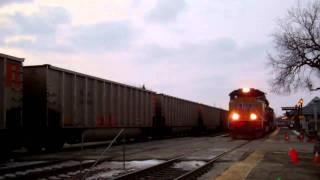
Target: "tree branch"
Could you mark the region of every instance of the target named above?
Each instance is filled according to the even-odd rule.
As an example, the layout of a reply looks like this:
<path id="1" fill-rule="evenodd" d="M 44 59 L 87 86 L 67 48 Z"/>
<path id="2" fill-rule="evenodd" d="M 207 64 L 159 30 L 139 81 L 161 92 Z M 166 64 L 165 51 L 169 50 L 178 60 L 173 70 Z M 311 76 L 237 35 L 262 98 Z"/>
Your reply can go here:
<path id="1" fill-rule="evenodd" d="M 272 66 L 275 75 L 273 80 L 271 82 L 274 91 L 290 92 L 299 88 L 307 86 L 310 91 L 320 90 L 320 88 L 312 88 L 311 80 L 315 73 L 320 73 L 320 1 L 315 1 L 311 6 L 303 8 L 299 6 L 288 11 L 288 17 L 281 20 L 279 22 L 280 31 L 273 35 L 277 51 L 277 55 L 275 56 L 269 55 L 269 62 Z M 316 68 L 316 72 L 312 70 Z"/>

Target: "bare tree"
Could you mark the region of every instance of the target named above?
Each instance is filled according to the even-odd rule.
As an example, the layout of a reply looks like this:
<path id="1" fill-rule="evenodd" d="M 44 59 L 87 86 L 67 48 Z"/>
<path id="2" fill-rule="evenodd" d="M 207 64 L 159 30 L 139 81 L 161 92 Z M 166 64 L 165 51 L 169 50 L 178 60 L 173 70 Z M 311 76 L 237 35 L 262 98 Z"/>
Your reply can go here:
<path id="1" fill-rule="evenodd" d="M 284 18 L 279 20 L 279 29 L 273 36 L 276 47 L 276 54 L 272 55 L 269 55 L 269 62 L 272 66 L 274 77 L 271 82 L 273 92 L 280 93 L 289 93 L 300 88 L 307 88 L 311 91 L 320 90 L 319 86 L 315 87 L 315 83 L 320 80 L 320 1 L 318 0 L 304 7 L 303 8 L 299 2 L 298 6 L 289 10 L 287 16 Z"/>

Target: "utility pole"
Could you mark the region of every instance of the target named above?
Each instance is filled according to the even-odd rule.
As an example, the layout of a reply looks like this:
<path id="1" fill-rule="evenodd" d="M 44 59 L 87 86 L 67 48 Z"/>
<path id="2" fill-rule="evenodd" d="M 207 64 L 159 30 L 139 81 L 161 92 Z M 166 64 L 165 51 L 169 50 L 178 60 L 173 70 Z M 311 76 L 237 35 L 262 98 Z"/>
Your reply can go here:
<path id="1" fill-rule="evenodd" d="M 123 165 L 123 170 L 127 169 L 126 168 L 126 164 L 125 166 L 126 160 L 126 155 L 125 157 L 126 149 L 126 138 L 124 133 L 123 136 L 122 143 L 123 141 L 122 147 L 122 151 Z"/>
<path id="2" fill-rule="evenodd" d="M 298 120 L 299 124 L 298 122 L 299 126 L 299 129 L 301 129 L 301 122 L 302 122 L 300 117 L 302 116 L 302 109 L 304 101 L 301 97 L 298 102 Z"/>
<path id="3" fill-rule="evenodd" d="M 314 116 L 315 126 L 315 131 L 318 131 L 318 117 L 317 106 L 315 105 L 317 105 L 316 103 L 313 107 Z"/>

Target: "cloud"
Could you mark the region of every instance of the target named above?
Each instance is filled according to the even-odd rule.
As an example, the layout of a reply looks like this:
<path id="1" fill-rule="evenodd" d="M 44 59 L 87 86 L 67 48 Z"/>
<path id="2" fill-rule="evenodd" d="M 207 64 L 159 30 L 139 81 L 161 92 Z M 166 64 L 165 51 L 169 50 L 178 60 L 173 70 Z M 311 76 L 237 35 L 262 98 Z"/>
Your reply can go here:
<path id="1" fill-rule="evenodd" d="M 64 8 L 58 7 L 43 7 L 36 13 L 31 14 L 33 15 L 27 16 L 19 12 L 12 15 L 8 17 L 12 23 L 13 25 L 12 29 L 15 33 L 20 34 L 46 35 L 54 34 L 56 31 L 59 25 L 64 24 L 70 22 L 70 18 L 68 13 Z"/>
<path id="2" fill-rule="evenodd" d="M 34 41 L 35 43 L 37 39 L 33 36 L 27 35 L 16 35 L 18 36 L 13 36 L 6 38 L 5 38 L 4 42 L 7 44 L 16 43 L 25 41 L 34 43 Z"/>
<path id="3" fill-rule="evenodd" d="M 20 48 L 33 51 L 60 51 L 65 52 L 71 48 L 67 47 L 62 44 L 59 44 L 58 39 L 60 26 L 67 25 L 70 21 L 70 17 L 68 13 L 64 8 L 58 7 L 41 7 L 38 11 L 33 13 L 30 15 L 26 15 L 20 12 L 17 12 L 11 15 L 8 15 L 5 17 L 8 23 L 4 24 L 0 30 L 0 34 L 3 38 L 0 41 L 0 45 L 9 48 Z"/>
<path id="4" fill-rule="evenodd" d="M 266 90 L 267 85 L 261 81 L 264 79 L 266 71 L 264 66 L 265 60 L 265 52 L 269 47 L 268 43 L 256 44 L 252 44 L 245 46 L 238 45 L 236 40 L 231 38 L 221 38 L 217 39 L 213 39 L 201 42 L 189 43 L 183 43 L 178 47 L 174 48 L 156 44 L 149 44 L 140 49 L 134 51 L 139 52 L 135 59 L 137 66 L 141 65 L 145 68 L 140 70 L 141 76 L 136 78 L 146 82 L 146 86 L 161 92 L 203 103 L 211 105 L 215 104 L 220 106 L 226 108 L 228 104 L 228 93 L 235 89 L 246 85 L 259 88 Z"/>
<path id="5" fill-rule="evenodd" d="M 34 0 L 1 0 L 0 3 L 0 7 L 5 6 L 10 4 L 19 3 L 24 3 L 31 2 Z"/>
<path id="6" fill-rule="evenodd" d="M 38 10 L 30 15 L 26 15 L 20 12 L 17 12 L 11 15 L 7 15 L 6 18 L 9 23 L 5 24 L 0 30 L 0 35 L 4 38 L 0 41 L 0 45 L 7 47 L 20 48 L 33 51 L 58 51 L 68 53 L 79 51 L 95 52 L 100 51 L 112 51 L 127 48 L 134 38 L 137 32 L 132 24 L 128 21 L 106 22 L 76 26 L 70 26 L 71 18 L 68 12 L 63 7 L 42 7 Z"/>
<path id="7" fill-rule="evenodd" d="M 137 36 L 137 32 L 133 26 L 133 25 L 126 21 L 120 21 L 116 22 L 108 22 L 91 25 L 82 26 L 74 27 L 72 33 L 70 41 L 72 45 L 76 50 L 95 51 L 110 51 L 128 48 L 128 47 L 132 41 L 134 36 Z"/>
<path id="8" fill-rule="evenodd" d="M 157 44 L 146 44 L 140 52 L 141 52 L 142 59 L 148 60 L 152 59 L 156 61 L 160 60 L 164 60 L 170 58 L 180 62 L 184 62 L 188 61 L 191 63 L 197 62 L 208 63 L 216 62 L 217 63 L 232 63 L 237 62 L 238 58 L 236 53 L 242 52 L 246 57 L 246 54 L 253 53 L 249 49 L 250 47 L 243 48 L 237 45 L 236 41 L 231 38 L 218 38 L 220 39 L 215 39 L 199 42 L 192 43 L 190 42 L 182 43 L 177 47 L 170 47 L 164 46 Z M 249 52 L 243 52 L 247 50 Z"/>
<path id="9" fill-rule="evenodd" d="M 149 21 L 154 22 L 166 22 L 170 21 L 175 20 L 180 13 L 186 8 L 186 2 L 183 0 L 173 0 L 175 1 L 169 0 L 158 0 L 158 1 L 155 7 L 146 15 L 146 19 Z"/>

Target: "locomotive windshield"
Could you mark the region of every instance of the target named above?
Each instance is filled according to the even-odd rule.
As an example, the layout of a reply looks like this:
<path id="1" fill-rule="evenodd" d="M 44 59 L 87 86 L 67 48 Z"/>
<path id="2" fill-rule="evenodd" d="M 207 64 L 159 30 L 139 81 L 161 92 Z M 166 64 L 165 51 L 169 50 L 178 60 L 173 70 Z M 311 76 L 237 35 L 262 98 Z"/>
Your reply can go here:
<path id="1" fill-rule="evenodd" d="M 255 103 L 238 103 L 233 106 L 233 107 L 237 109 L 248 110 L 252 109 L 257 107 L 257 104 Z"/>

